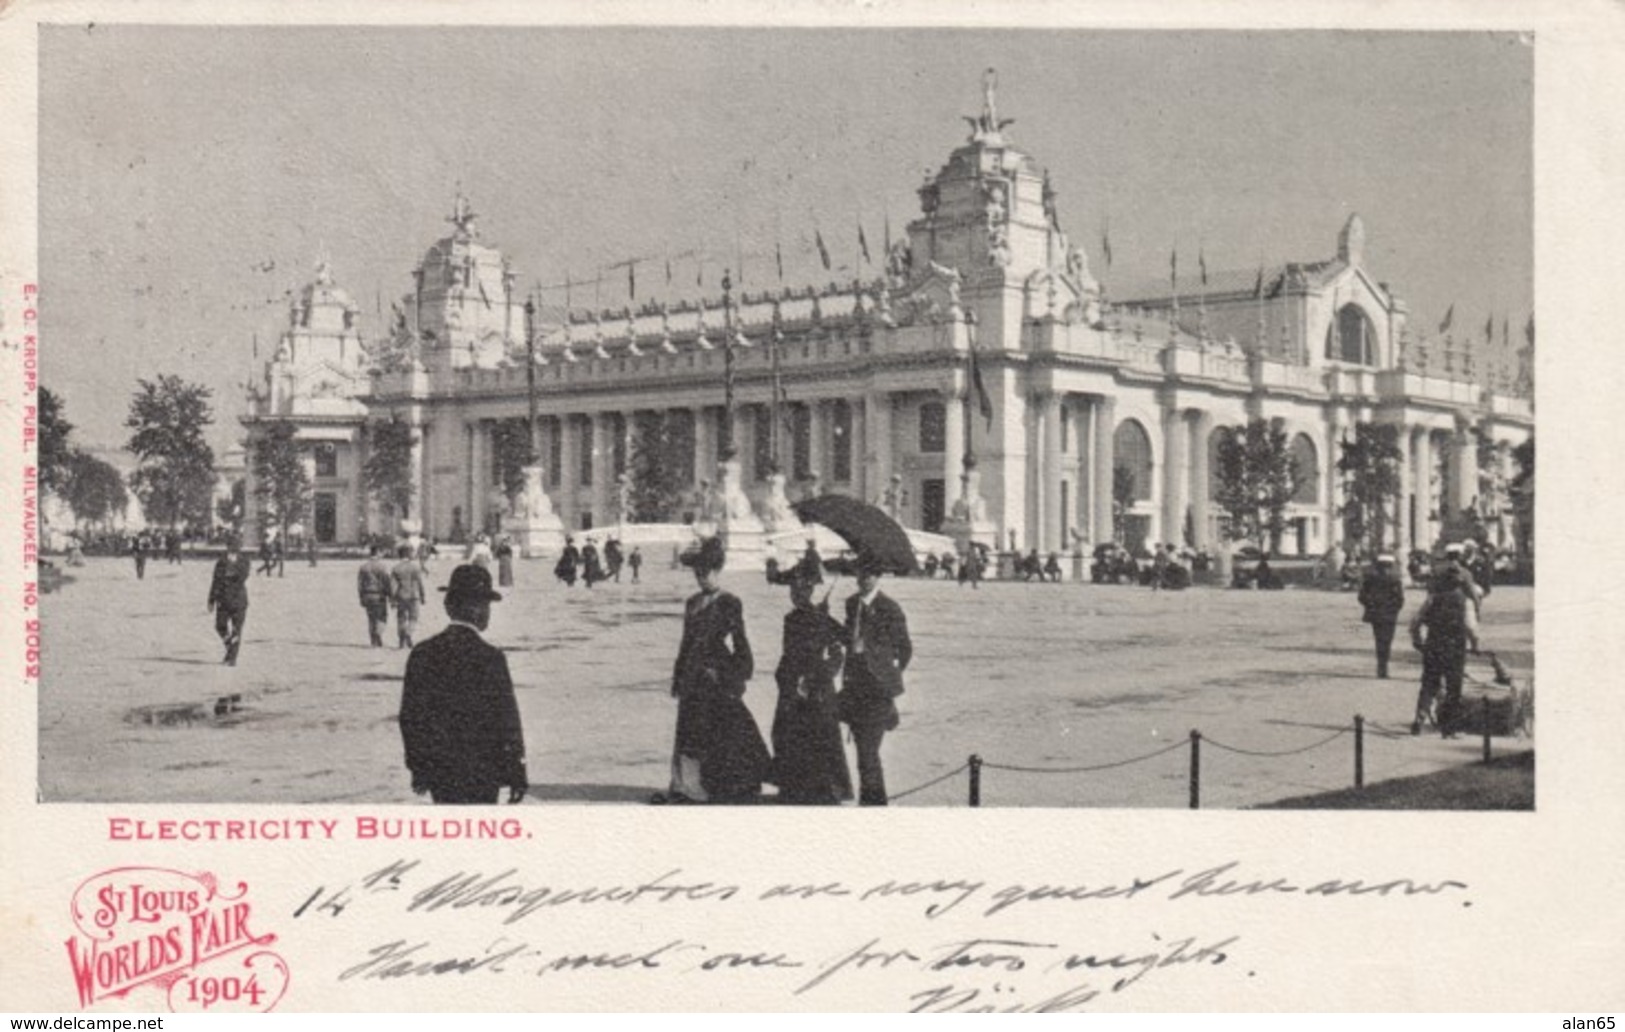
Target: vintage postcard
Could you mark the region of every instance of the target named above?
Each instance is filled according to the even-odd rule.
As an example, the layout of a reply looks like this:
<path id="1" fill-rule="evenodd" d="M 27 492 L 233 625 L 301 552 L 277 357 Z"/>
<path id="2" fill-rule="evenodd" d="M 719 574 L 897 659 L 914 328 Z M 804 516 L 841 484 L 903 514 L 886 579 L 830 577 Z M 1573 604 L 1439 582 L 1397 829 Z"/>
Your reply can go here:
<path id="1" fill-rule="evenodd" d="M 6 660 L 0 784 L 0 1008 L 9 1011 L 1604 1011 L 1620 1002 L 1621 939 L 1608 919 L 1619 848 L 1618 605 L 1606 514 L 1616 499 L 1607 269 L 1618 226 L 1622 17 L 1609 5 L 985 5 L 963 21 L 927 6 L 631 4 L 586 14 L 561 4 L 144 5 L 39 1 L 0 13 L 0 356 Z"/>

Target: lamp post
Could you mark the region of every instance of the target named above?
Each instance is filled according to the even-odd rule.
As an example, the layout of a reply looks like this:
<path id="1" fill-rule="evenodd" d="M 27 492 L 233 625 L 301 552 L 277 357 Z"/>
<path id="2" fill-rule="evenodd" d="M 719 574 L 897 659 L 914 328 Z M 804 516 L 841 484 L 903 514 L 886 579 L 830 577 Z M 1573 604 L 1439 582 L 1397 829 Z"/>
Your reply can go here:
<path id="1" fill-rule="evenodd" d="M 724 316 L 724 417 L 721 435 L 720 457 L 724 463 L 736 459 L 737 453 L 733 431 L 735 403 L 735 350 L 733 313 L 731 303 L 731 271 L 725 269 L 722 281 Z"/>
<path id="2" fill-rule="evenodd" d="M 782 392 L 780 358 L 781 346 L 783 339 L 781 309 L 779 299 L 774 299 L 770 340 L 771 386 L 772 396 L 770 406 L 770 474 L 783 472 L 781 457 L 781 404 Z"/>
<path id="3" fill-rule="evenodd" d="M 524 309 L 524 328 L 526 344 L 526 375 L 528 402 L 528 438 L 527 465 L 539 464 L 541 452 L 538 441 L 538 404 L 535 373 L 536 363 L 534 322 L 536 311 L 535 297 L 527 297 Z"/>

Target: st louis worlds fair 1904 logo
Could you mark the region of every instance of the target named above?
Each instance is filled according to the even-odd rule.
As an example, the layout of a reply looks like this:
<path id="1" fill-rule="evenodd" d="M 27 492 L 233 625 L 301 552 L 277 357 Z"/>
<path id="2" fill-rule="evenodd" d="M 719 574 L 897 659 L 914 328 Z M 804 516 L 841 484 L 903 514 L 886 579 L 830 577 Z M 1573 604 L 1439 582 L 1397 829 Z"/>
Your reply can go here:
<path id="1" fill-rule="evenodd" d="M 271 1010 L 285 993 L 290 979 L 285 960 L 269 948 L 277 940 L 274 934 L 256 934 L 246 883 L 224 886 L 212 873 L 189 873 L 156 867 L 125 867 L 102 872 L 83 881 L 72 895 L 71 916 L 77 932 L 64 942 L 81 1007 L 111 998 L 127 999 L 132 991 L 145 988 L 164 993 L 171 1011 L 243 1012 Z"/>

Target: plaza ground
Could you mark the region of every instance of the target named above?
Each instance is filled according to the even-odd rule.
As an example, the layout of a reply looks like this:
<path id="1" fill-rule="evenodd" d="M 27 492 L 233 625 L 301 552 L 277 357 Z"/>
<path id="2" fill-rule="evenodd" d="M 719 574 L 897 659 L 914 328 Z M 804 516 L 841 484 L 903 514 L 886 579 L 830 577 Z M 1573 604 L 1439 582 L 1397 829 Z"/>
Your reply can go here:
<path id="1" fill-rule="evenodd" d="M 943 581 L 885 581 L 908 614 L 916 651 L 900 705 L 902 725 L 884 744 L 888 787 L 899 794 L 983 757 L 982 805 L 1177 808 L 1188 805 L 1189 731 L 1202 731 L 1202 806 L 1231 809 L 1350 787 L 1354 775 L 1353 717 L 1363 714 L 1366 783 L 1438 771 L 1479 759 L 1481 741 L 1408 735 L 1420 666 L 1401 629 L 1391 680 L 1375 679 L 1370 634 L 1352 594 L 1301 589 L 1267 593 L 1206 588 L 1173 593 L 1118 586 L 985 583 L 978 592 Z M 396 721 L 405 651 L 367 646 L 365 618 L 355 596 L 355 562 L 290 563 L 283 578 L 254 577 L 241 663 L 227 669 L 205 605 L 211 563 L 151 564 L 139 583 L 129 560 L 92 559 L 44 601 L 45 665 L 39 692 L 39 794 L 44 801 L 145 802 L 412 803 Z M 488 639 L 507 650 L 526 733 L 532 804 L 640 803 L 666 783 L 675 712 L 668 685 L 692 578 L 660 555 L 644 567 L 644 583 L 565 589 L 540 561 L 518 563 L 518 583 L 494 609 Z M 757 671 L 745 698 L 766 736 L 771 723 L 785 594 L 757 573 L 725 571 L 724 586 L 742 597 Z M 1522 684 L 1533 678 L 1533 590 L 1499 587 L 1484 604 L 1482 637 Z M 910 806 L 966 806 L 968 776 L 962 772 L 897 801 Z M 431 588 L 419 640 L 446 624 L 439 593 Z M 998 769 L 1091 767 L 1121 763 L 1110 769 L 1059 775 Z M 432 569 L 431 584 L 443 584 L 455 562 L 441 558 Z M 1528 739 L 1500 738 L 1500 752 L 1532 749 Z M 1469 658 L 1469 672 L 1488 681 L 1488 663 Z M 834 587 L 835 610 L 854 585 L 842 579 Z M 1424 596 L 1408 592 L 1407 618 Z M 217 699 L 240 699 L 214 714 Z"/>

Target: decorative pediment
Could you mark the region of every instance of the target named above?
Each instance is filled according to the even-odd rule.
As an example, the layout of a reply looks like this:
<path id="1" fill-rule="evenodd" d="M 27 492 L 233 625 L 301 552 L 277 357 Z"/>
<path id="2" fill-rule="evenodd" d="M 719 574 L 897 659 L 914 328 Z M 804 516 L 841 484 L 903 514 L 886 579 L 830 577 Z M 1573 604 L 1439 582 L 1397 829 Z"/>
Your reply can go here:
<path id="1" fill-rule="evenodd" d="M 962 317 L 961 290 L 963 279 L 958 270 L 930 261 L 921 269 L 913 282 L 901 293 L 891 298 L 892 309 L 901 325 L 922 322 L 931 323 L 956 320 Z"/>

